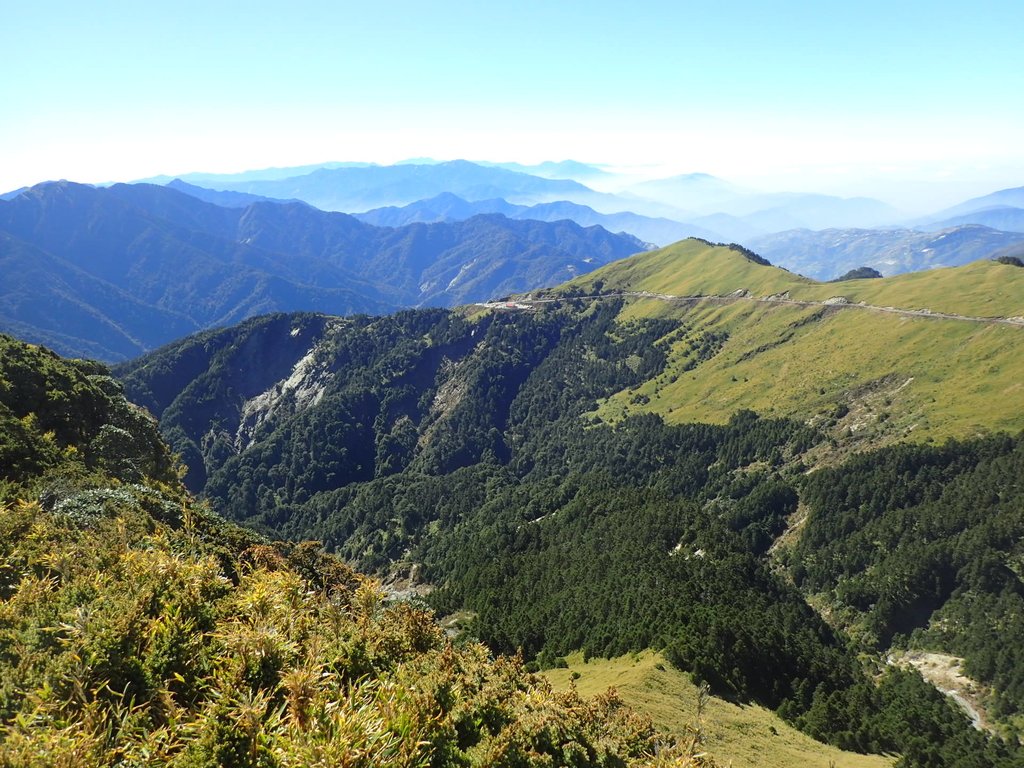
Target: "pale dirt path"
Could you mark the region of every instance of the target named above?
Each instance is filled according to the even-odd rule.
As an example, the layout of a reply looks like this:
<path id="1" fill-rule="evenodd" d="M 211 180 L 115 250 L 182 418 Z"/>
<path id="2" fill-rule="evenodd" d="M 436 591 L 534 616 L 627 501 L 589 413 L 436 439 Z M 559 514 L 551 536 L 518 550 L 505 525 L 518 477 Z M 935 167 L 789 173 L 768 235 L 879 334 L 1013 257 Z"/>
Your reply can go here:
<path id="1" fill-rule="evenodd" d="M 974 727 L 979 730 L 987 729 L 987 719 L 981 703 L 982 687 L 975 681 L 965 675 L 962 670 L 963 659 L 947 654 L 922 651 L 891 652 L 886 661 L 891 665 L 916 668 L 923 677 L 940 691 L 955 701 L 970 718 Z"/>

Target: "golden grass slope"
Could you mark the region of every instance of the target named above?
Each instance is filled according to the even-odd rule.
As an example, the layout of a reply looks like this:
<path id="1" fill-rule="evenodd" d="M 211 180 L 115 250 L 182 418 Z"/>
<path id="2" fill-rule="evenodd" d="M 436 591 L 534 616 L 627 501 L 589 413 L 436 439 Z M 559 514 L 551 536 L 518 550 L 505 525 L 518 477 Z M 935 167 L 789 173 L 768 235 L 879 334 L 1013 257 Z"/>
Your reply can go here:
<path id="1" fill-rule="evenodd" d="M 724 764 L 730 764 L 735 768 L 825 768 L 831 764 L 838 768 L 882 768 L 894 764 L 891 758 L 846 752 L 820 743 L 792 728 L 770 711 L 758 706 L 740 706 L 710 696 L 702 719 L 705 736 L 705 748 Z M 684 737 L 696 718 L 698 690 L 685 674 L 676 670 L 658 654 L 649 651 L 641 654 L 608 660 L 594 658 L 585 664 L 580 654 L 569 657 L 569 668 L 549 670 L 543 673 L 557 689 L 567 690 L 573 682 L 580 695 L 593 696 L 613 687 L 624 701 L 651 716 L 656 726 L 673 735 Z"/>
<path id="2" fill-rule="evenodd" d="M 1024 325 L 1010 325 L 881 312 L 858 306 L 812 306 L 730 297 L 678 303 L 649 297 L 631 297 L 621 318 L 668 316 L 680 318 L 687 330 L 671 337 L 669 361 L 665 373 L 632 390 L 621 392 L 598 405 L 598 416 L 613 421 L 630 412 L 658 412 L 671 422 L 724 422 L 738 409 L 748 408 L 767 415 L 831 421 L 836 437 L 875 444 L 904 440 L 920 441 L 1024 429 Z M 818 283 L 773 267 L 758 266 L 734 250 L 691 240 L 607 266 L 569 284 L 589 293 L 599 279 L 605 292 L 626 291 L 689 296 L 726 297 L 741 289 L 756 298 L 786 293 L 794 300 L 821 301 L 840 295 L 853 303 L 983 317 L 1024 316 L 1024 269 L 990 262 L 881 279 Z M 709 333 L 725 339 L 713 356 L 696 352 Z"/>

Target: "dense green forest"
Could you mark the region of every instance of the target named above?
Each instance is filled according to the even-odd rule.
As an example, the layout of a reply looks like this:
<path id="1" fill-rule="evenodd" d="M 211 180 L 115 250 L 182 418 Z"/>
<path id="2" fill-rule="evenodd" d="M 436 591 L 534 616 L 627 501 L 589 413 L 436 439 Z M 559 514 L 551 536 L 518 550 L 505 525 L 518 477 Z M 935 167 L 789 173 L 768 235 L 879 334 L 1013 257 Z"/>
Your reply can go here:
<path id="1" fill-rule="evenodd" d="M 801 457 L 826 436 L 800 423 L 740 411 L 726 425 L 668 425 L 655 415 L 634 416 L 609 425 L 591 417 L 600 399 L 664 374 L 669 345 L 678 340 L 715 355 L 703 334 L 677 319 L 619 320 L 620 300 L 569 301 L 542 311 L 475 315 L 432 310 L 328 321 L 314 316 L 274 316 L 188 340 L 117 370 L 131 397 L 160 415 L 162 432 L 193 467 L 190 478 L 219 512 L 258 529 L 295 539 L 315 538 L 360 567 L 381 573 L 415 566 L 436 589 L 428 599 L 440 611 L 470 610 L 475 617 L 468 630 L 498 652 L 522 652 L 537 665 L 554 664 L 570 650 L 605 656 L 654 646 L 722 695 L 766 704 L 816 737 L 855 750 L 900 752 L 908 766 L 1019 765 L 1019 750 L 972 728 L 963 713 L 915 672 L 887 669 L 876 652 L 893 636 L 867 636 L 848 621 L 829 625 L 809 605 L 802 590 L 821 591 L 802 548 L 791 555 L 794 578 L 768 550 L 787 526 L 804 494 L 813 502 L 818 473 L 804 477 Z M 1006 714 L 1016 711 L 1006 673 L 977 665 L 978 677 L 1001 688 Z M 907 628 L 918 642 L 946 642 L 923 622 Z M 964 623 L 957 649 L 985 640 Z M 306 337 L 283 357 L 273 342 Z M 1006 539 L 991 543 L 996 557 L 1008 555 Z M 967 452 L 960 463 L 970 464 L 972 448 L 954 445 L 942 450 Z M 959 610 L 978 605 L 970 588 Z M 884 454 L 868 454 L 861 462 L 885 462 Z"/>
<path id="2" fill-rule="evenodd" d="M 1024 711 L 1024 646 L 1018 641 L 1024 634 L 1024 439 L 999 436 L 963 442 L 952 441 L 941 447 L 901 446 L 855 458 L 840 468 L 813 473 L 804 484 L 801 495 L 811 509 L 804 533 L 792 556 L 792 572 L 797 583 L 811 592 L 826 591 L 839 610 L 846 611 L 866 642 L 883 649 L 895 644 L 946 648 L 965 659 L 968 674 L 995 685 L 994 713 L 1014 716 Z"/>
<path id="3" fill-rule="evenodd" d="M 346 766 L 713 766 L 696 729 L 680 744 L 665 744 L 647 718 L 627 709 L 613 693 L 588 701 L 573 692 L 558 693 L 527 671 L 520 657 L 495 658 L 480 644 L 450 642 L 430 614 L 404 603 L 388 603 L 379 586 L 312 543 L 275 543 L 217 517 L 185 493 L 172 458 L 149 417 L 125 401 L 116 382 L 98 365 L 58 359 L 53 353 L 0 337 L 0 766 L 22 767 L 179 766 L 191 768 L 306 768 Z"/>

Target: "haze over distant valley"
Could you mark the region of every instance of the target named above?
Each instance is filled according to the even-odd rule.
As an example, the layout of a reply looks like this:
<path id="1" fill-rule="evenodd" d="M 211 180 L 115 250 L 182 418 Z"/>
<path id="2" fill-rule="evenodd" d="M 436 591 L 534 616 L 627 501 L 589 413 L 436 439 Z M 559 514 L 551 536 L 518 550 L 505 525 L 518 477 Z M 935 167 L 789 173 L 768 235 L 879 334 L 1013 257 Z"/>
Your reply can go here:
<path id="1" fill-rule="evenodd" d="M 607 166 L 570 161 L 527 167 L 514 164 L 427 161 L 422 159 L 389 166 L 337 162 L 294 169 L 294 176 L 279 168 L 228 175 L 191 174 L 182 179 L 157 178 L 144 180 L 166 184 L 213 202 L 277 199 L 297 199 L 328 210 L 342 210 L 377 226 L 399 226 L 419 222 L 459 221 L 481 213 L 497 213 L 512 219 L 571 220 L 583 226 L 599 225 L 612 232 L 626 232 L 659 247 L 687 237 L 745 244 L 783 267 L 826 281 L 857 267 L 868 266 L 888 275 L 925 268 L 959 265 L 993 255 L 1024 241 L 1024 187 L 999 190 L 913 217 L 878 199 L 749 189 L 703 172 L 635 183 Z M 618 192 L 599 192 L 586 185 L 595 181 Z"/>

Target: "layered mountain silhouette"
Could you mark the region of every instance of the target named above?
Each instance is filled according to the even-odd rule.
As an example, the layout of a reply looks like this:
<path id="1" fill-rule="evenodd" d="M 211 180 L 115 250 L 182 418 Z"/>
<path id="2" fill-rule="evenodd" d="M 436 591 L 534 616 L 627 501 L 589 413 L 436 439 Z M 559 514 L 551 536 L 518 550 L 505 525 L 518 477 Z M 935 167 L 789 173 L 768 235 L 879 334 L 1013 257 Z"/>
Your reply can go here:
<path id="1" fill-rule="evenodd" d="M 891 206 L 871 198 L 846 198 L 820 194 L 752 191 L 705 173 L 693 173 L 636 184 L 617 194 L 596 191 L 582 182 L 607 184 L 616 175 L 597 167 L 570 160 L 533 165 L 416 159 L 389 166 L 353 163 L 332 163 L 288 169 L 271 169 L 234 174 L 187 174 L 175 180 L 158 176 L 152 181 L 169 182 L 186 192 L 220 204 L 236 205 L 234 197 L 217 197 L 217 193 L 233 192 L 265 199 L 301 200 L 321 209 L 359 214 L 372 213 L 371 222 L 395 224 L 442 219 L 435 214 L 422 215 L 422 207 L 438 203 L 437 198 L 452 196 L 479 206 L 473 212 L 498 212 L 517 217 L 553 221 L 555 216 L 569 218 L 585 226 L 596 223 L 614 230 L 621 229 L 654 244 L 666 244 L 688 236 L 737 241 L 786 229 L 873 226 L 899 220 L 899 214 Z M 377 209 L 403 208 L 414 205 L 415 211 L 385 214 Z M 558 211 L 536 207 L 557 203 Z M 469 215 L 445 211 L 444 218 Z M 608 222 L 596 218 L 603 215 L 616 217 Z M 186 189 L 185 183 L 206 189 Z M 534 210 L 522 212 L 522 205 Z"/>
<path id="2" fill-rule="evenodd" d="M 675 206 L 681 210 L 691 210 L 701 214 L 724 210 L 722 206 L 743 195 L 747 192 L 729 182 L 706 173 L 691 173 L 643 182 L 630 187 L 628 191 L 637 196 L 656 200 Z"/>
<path id="3" fill-rule="evenodd" d="M 965 224 L 977 224 L 1011 232 L 1024 232 L 1024 186 L 996 191 L 987 195 L 970 199 L 959 204 L 922 219 L 914 223 L 916 228 L 930 231 Z"/>
<path id="4" fill-rule="evenodd" d="M 499 213 L 512 219 L 548 221 L 572 220 L 583 226 L 601 226 L 612 232 L 624 231 L 636 236 L 646 242 L 663 245 L 693 236 L 714 240 L 722 239 L 718 232 L 702 227 L 661 217 L 650 217 L 630 212 L 600 213 L 590 207 L 567 201 L 560 201 L 529 206 L 513 204 L 499 198 L 471 202 L 450 193 L 443 193 L 432 198 L 418 201 L 402 207 L 392 206 L 377 209 L 354 215 L 361 220 L 380 226 L 400 226 L 417 222 L 460 221 L 482 213 Z"/>
<path id="5" fill-rule="evenodd" d="M 602 195 L 575 181 L 564 179 L 548 179 L 499 167 L 488 167 L 462 160 L 441 163 L 351 167 L 330 167 L 283 179 L 214 182 L 215 189 L 240 192 L 276 198 L 293 198 L 303 200 L 323 210 L 357 212 L 390 205 L 402 205 L 448 192 L 470 200 L 479 200 L 500 197 L 514 202 L 532 204 L 537 202 L 570 199 L 581 201 L 601 199 Z"/>
<path id="6" fill-rule="evenodd" d="M 937 267 L 958 266 L 989 257 L 1009 247 L 1024 243 L 1024 233 L 1005 232 L 974 224 L 966 224 L 930 232 L 905 229 L 830 229 L 819 231 L 797 229 L 749 239 L 750 247 L 774 263 L 818 280 L 830 280 L 860 266 L 872 267 L 887 276 Z"/>
<path id="7" fill-rule="evenodd" d="M 318 170 L 349 167 L 373 167 L 378 164 L 366 162 L 325 162 L 300 166 L 273 167 L 254 169 L 233 173 L 194 172 L 174 175 L 161 175 L 134 180 L 134 183 L 144 183 L 165 185 L 176 179 L 195 185 L 219 188 L 219 184 L 263 180 L 278 180 L 308 174 Z"/>
<path id="8" fill-rule="evenodd" d="M 240 192 L 226 191 L 220 191 L 188 183 L 177 177 L 163 186 L 179 191 L 201 200 L 225 207 L 244 207 L 257 202 L 303 202 L 296 199 L 285 200 Z"/>
<path id="9" fill-rule="evenodd" d="M 1024 208 L 1017 208 L 1009 206 L 998 206 L 957 215 L 949 218 L 934 220 L 918 226 L 921 230 L 932 231 L 968 224 L 974 224 L 1010 232 L 1024 232 Z"/>
<path id="10" fill-rule="evenodd" d="M 713 241 L 743 243 L 783 267 L 824 280 L 865 265 L 887 275 L 934 266 L 951 266 L 1015 249 L 1024 228 L 1023 188 L 1001 190 L 894 229 L 863 229 L 865 222 L 881 223 L 897 214 L 877 200 L 806 194 L 754 193 L 707 174 L 691 174 L 639 185 L 618 196 L 600 193 L 564 176 L 597 178 L 602 169 L 570 161 L 529 166 L 415 160 L 391 166 L 356 163 L 335 163 L 228 174 L 188 174 L 161 187 L 141 183 L 98 189 L 60 181 L 8 193 L 0 199 L 1 258 L 9 276 L 0 292 L 0 327 L 69 354 L 119 361 L 188 332 L 235 322 L 261 312 L 284 310 L 378 313 L 411 306 L 456 304 L 527 290 L 565 280 L 615 258 L 691 236 Z M 354 216 L 325 212 L 316 206 L 365 211 Z"/>
<path id="11" fill-rule="evenodd" d="M 1024 187 L 1018 187 L 1000 190 L 983 196 L 970 199 L 936 215 L 936 218 L 951 217 L 1008 207 L 1020 209 L 1024 208 Z"/>
<path id="12" fill-rule="evenodd" d="M 995 242 L 986 229 L 961 229 L 931 255 L 926 239 L 908 234 L 895 237 L 890 232 L 898 228 L 939 233 L 973 224 L 1003 232 L 1024 232 L 1024 188 L 1003 189 L 922 218 L 908 219 L 893 207 L 877 199 L 801 192 L 757 191 L 705 173 L 690 173 L 629 185 L 629 179 L 606 168 L 570 160 L 533 164 L 456 161 L 415 158 L 389 166 L 366 163 L 330 163 L 292 168 L 275 168 L 232 174 L 187 174 L 179 179 L 156 178 L 194 196 L 223 205 L 241 205 L 262 200 L 300 200 L 322 209 L 346 211 L 374 225 L 399 226 L 419 222 L 461 221 L 481 213 L 500 213 L 510 218 L 549 221 L 569 219 L 583 226 L 597 225 L 631 234 L 648 243 L 661 246 L 692 236 L 719 242 L 738 242 L 756 249 L 768 242 L 772 261 L 795 271 L 807 271 L 821 278 L 834 277 L 849 267 L 874 264 L 886 275 L 936 265 L 959 265 L 1002 249 L 1006 240 Z M 835 246 L 842 250 L 842 263 L 830 264 L 831 246 L 822 251 L 823 231 L 842 231 Z M 589 183 L 620 191 L 616 194 L 594 191 Z M 905 239 L 898 258 L 889 252 Z M 805 267 L 808 260 L 819 264 L 815 273 Z M 791 249 L 774 247 L 781 242 Z"/>
<path id="13" fill-rule="evenodd" d="M 572 222 L 512 221 L 500 215 L 477 216 L 465 221 L 377 228 L 344 214 L 323 212 L 303 203 L 255 202 L 240 208 L 215 205 L 174 189 L 152 185 L 116 185 L 102 190 L 65 181 L 40 185 L 0 203 L 0 261 L 8 278 L 0 291 L 0 328 L 68 354 L 122 360 L 196 330 L 234 323 L 252 315 L 281 310 L 310 310 L 334 314 L 379 313 L 409 306 L 448 306 L 553 284 L 640 250 L 645 246 L 633 236 L 612 234 L 598 227 L 584 228 Z"/>
<path id="14" fill-rule="evenodd" d="M 1024 209 L 1012 207 L 1022 194 L 1018 189 L 1004 190 L 966 202 L 924 219 L 905 222 L 903 230 L 892 226 L 864 227 L 898 221 L 898 211 L 872 198 L 848 198 L 806 193 L 755 193 L 708 174 L 695 173 L 634 185 L 626 194 L 601 198 L 602 206 L 612 201 L 641 210 L 665 210 L 670 216 L 650 216 L 626 210 L 611 214 L 567 199 L 524 206 L 502 198 L 470 199 L 448 192 L 400 206 L 386 206 L 353 215 L 374 225 L 399 226 L 416 222 L 459 221 L 480 213 L 500 213 L 510 218 L 550 221 L 568 219 L 584 226 L 599 225 L 611 231 L 624 231 L 654 245 L 664 245 L 692 235 L 717 242 L 739 242 L 767 255 L 775 264 L 821 279 L 831 279 L 852 268 L 868 265 L 888 275 L 937 266 L 954 266 L 992 255 L 1017 242 L 1016 233 L 1024 231 Z M 443 162 L 410 161 L 403 169 L 417 168 L 440 184 L 450 171 Z M 202 198 L 232 204 L 228 194 L 175 183 L 178 188 Z M 523 169 L 564 169 L 566 174 L 590 167 L 570 162 L 517 167 Z M 370 179 L 376 172 L 391 173 L 385 167 L 367 166 L 359 169 Z M 495 167 L 463 162 L 486 173 Z"/>
<path id="15" fill-rule="evenodd" d="M 573 160 L 547 161 L 531 165 L 526 165 L 514 162 L 492 162 L 476 161 L 480 165 L 504 168 L 504 169 L 551 179 L 568 179 L 578 181 L 582 183 L 607 178 L 614 175 L 597 165 L 583 163 Z"/>

